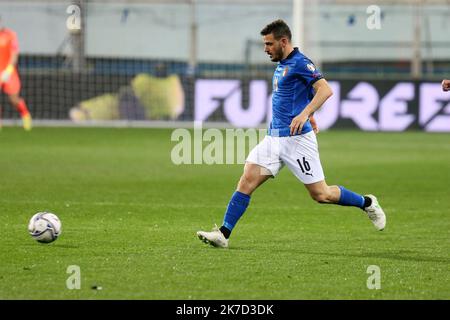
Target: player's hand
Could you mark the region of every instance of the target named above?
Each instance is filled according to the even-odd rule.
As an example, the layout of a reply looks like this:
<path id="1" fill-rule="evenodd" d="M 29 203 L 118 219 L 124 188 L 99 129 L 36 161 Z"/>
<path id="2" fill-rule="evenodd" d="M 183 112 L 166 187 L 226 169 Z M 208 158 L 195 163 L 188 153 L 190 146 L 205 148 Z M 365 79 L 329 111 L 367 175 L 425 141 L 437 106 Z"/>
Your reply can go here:
<path id="1" fill-rule="evenodd" d="M 444 79 L 442 82 L 442 87 L 443 91 L 450 91 L 450 80 Z"/>
<path id="2" fill-rule="evenodd" d="M 8 65 L 6 69 L 1 73 L 0 77 L 0 81 L 3 83 L 8 81 L 14 69 L 15 68 L 11 65 Z"/>
<path id="3" fill-rule="evenodd" d="M 317 135 L 319 132 L 320 131 L 316 121 L 314 117 L 314 116 L 311 115 L 309 119 L 312 127 L 315 134 Z"/>
<path id="4" fill-rule="evenodd" d="M 303 126 L 306 122 L 308 119 L 309 118 L 305 115 L 301 114 L 293 118 L 293 119 L 290 125 L 290 135 L 295 135 L 299 132 L 301 132 Z"/>
<path id="5" fill-rule="evenodd" d="M 3 71 L 0 76 L 0 82 L 2 82 L 3 83 L 8 81 L 10 76 L 10 74 L 5 71 Z"/>

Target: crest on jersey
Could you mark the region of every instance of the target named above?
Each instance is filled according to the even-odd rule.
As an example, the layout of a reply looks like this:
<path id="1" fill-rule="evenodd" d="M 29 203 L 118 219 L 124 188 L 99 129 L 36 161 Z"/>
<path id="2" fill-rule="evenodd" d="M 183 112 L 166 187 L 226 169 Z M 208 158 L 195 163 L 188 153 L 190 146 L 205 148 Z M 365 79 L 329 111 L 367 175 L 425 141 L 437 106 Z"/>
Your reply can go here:
<path id="1" fill-rule="evenodd" d="M 311 63 L 309 63 L 306 65 L 308 69 L 312 72 L 314 72 L 316 70 L 315 66 Z"/>
<path id="2" fill-rule="evenodd" d="M 285 77 L 289 70 L 288 67 L 284 67 L 286 68 L 283 70 L 282 76 Z"/>

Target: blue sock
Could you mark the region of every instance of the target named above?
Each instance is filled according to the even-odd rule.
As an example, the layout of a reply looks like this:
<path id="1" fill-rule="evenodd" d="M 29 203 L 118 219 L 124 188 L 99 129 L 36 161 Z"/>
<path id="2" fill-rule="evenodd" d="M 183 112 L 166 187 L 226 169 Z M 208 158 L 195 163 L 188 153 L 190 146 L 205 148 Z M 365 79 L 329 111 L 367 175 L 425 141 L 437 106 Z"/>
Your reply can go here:
<path id="1" fill-rule="evenodd" d="M 339 187 L 341 191 L 340 200 L 339 198 L 338 204 L 344 206 L 353 206 L 358 207 L 364 210 L 364 206 L 365 200 L 363 196 L 346 189 L 342 186 L 339 186 Z"/>
<path id="2" fill-rule="evenodd" d="M 223 226 L 231 231 L 234 227 L 243 214 L 247 208 L 250 200 L 250 196 L 246 194 L 242 193 L 238 191 L 235 191 L 228 205 L 227 210 L 224 217 Z"/>

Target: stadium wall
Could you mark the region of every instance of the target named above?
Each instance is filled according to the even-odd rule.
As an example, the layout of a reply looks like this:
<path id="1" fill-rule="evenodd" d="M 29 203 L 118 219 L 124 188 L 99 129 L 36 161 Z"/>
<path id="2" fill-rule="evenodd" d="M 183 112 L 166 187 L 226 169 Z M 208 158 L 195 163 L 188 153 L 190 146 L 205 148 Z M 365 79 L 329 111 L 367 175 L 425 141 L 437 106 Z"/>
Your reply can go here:
<path id="1" fill-rule="evenodd" d="M 91 0 L 86 2 L 86 54 L 90 57 L 104 57 L 188 60 L 190 51 L 191 36 L 190 5 L 187 1 L 171 2 L 132 3 L 116 1 L 112 3 Z M 325 62 L 336 61 L 407 60 L 412 58 L 412 46 L 414 35 L 415 6 L 402 4 L 381 4 L 381 29 L 373 30 L 367 28 L 367 4 L 338 4 L 328 1 L 309 1 L 305 9 L 305 44 L 302 49 L 309 55 L 318 57 Z M 259 30 L 269 21 L 279 17 L 292 24 L 292 1 L 284 0 L 270 2 L 246 1 L 229 3 L 210 1 L 197 1 L 196 10 L 198 41 L 197 59 L 201 62 L 222 62 L 235 63 L 244 62 L 249 43 L 260 42 Z M 0 11 L 5 24 L 18 32 L 22 53 L 38 55 L 70 54 L 70 47 L 64 46 L 67 36 L 66 22 L 69 16 L 65 11 L 72 1 L 49 2 L 5 0 L 0 2 Z M 448 36 L 450 29 L 450 4 L 424 4 L 422 8 L 423 28 L 421 34 L 423 44 L 421 53 L 424 59 L 447 60 L 450 55 L 450 44 Z M 250 51 L 252 61 L 256 63 L 267 62 L 264 53 L 259 49 Z M 239 31 L 230 35 L 230 26 Z"/>

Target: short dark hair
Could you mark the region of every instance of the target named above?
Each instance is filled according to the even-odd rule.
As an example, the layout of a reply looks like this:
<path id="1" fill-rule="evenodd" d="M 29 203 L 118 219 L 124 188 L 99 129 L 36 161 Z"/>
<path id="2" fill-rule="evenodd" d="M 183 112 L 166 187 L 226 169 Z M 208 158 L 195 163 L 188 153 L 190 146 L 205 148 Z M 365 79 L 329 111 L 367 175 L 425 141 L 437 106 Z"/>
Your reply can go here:
<path id="1" fill-rule="evenodd" d="M 261 31 L 260 33 L 263 37 L 264 36 L 272 33 L 277 41 L 283 37 L 287 37 L 289 41 L 291 41 L 292 35 L 289 27 L 283 20 L 279 19 L 278 19 L 265 26 Z"/>

